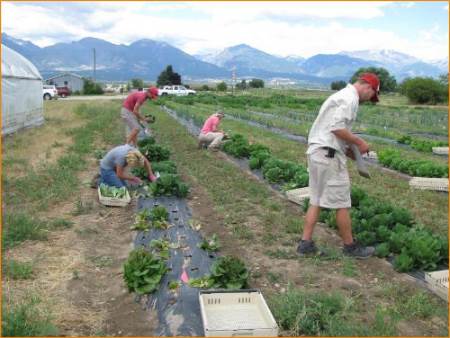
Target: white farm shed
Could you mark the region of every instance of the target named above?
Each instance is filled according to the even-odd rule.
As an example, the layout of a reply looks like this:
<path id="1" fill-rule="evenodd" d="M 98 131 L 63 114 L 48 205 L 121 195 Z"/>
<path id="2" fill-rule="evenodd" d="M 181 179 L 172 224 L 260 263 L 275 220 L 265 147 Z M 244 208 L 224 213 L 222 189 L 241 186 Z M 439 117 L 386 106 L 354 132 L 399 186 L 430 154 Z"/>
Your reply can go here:
<path id="1" fill-rule="evenodd" d="M 36 67 L 27 59 L 20 54 L 2 44 L 2 121 L 2 136 L 9 134 L 23 128 L 40 125 L 44 122 L 43 111 L 43 87 L 42 78 Z"/>

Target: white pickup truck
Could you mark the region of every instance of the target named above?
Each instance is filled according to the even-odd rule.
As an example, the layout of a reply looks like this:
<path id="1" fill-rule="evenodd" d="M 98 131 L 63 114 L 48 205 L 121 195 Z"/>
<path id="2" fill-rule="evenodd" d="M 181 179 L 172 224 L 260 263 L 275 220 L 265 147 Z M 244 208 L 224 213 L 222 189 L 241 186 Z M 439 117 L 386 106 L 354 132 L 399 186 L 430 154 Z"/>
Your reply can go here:
<path id="1" fill-rule="evenodd" d="M 159 96 L 172 95 L 180 96 L 195 95 L 197 91 L 189 89 L 181 85 L 174 85 L 172 86 L 164 86 L 158 90 L 158 94 Z"/>

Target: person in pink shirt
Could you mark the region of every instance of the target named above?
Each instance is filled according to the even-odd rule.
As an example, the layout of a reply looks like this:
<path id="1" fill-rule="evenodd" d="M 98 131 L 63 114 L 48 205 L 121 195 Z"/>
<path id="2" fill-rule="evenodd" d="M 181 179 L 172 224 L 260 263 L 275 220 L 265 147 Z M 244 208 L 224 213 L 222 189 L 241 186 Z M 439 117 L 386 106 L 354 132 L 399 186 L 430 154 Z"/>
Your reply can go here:
<path id="1" fill-rule="evenodd" d="M 205 122 L 198 137 L 199 141 L 199 148 L 201 148 L 205 145 L 207 145 L 209 150 L 216 151 L 218 150 L 222 140 L 226 134 L 223 131 L 218 129 L 220 123 L 222 118 L 224 117 L 224 113 L 221 111 L 219 111 L 209 117 Z"/>
<path id="2" fill-rule="evenodd" d="M 145 92 L 136 92 L 129 95 L 125 100 L 122 107 L 121 113 L 121 117 L 127 126 L 127 134 L 126 143 L 133 145 L 136 147 L 137 143 L 137 137 L 139 132 L 141 128 L 139 121 L 152 122 L 150 118 L 143 117 L 140 113 L 140 108 L 144 102 L 148 99 L 156 99 L 158 95 L 158 89 L 155 87 L 151 87 Z"/>

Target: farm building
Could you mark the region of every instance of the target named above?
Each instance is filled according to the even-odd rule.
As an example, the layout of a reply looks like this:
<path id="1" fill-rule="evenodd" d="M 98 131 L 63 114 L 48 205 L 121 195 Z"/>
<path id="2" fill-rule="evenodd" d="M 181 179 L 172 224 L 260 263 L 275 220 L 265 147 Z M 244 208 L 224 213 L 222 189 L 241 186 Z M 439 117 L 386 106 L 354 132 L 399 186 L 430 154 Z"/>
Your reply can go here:
<path id="1" fill-rule="evenodd" d="M 68 87 L 72 92 L 77 91 L 81 91 L 83 88 L 83 80 L 81 76 L 71 73 L 63 73 L 58 75 L 51 77 L 46 80 L 46 83 L 50 85 L 54 85 L 57 87 Z"/>
<path id="2" fill-rule="evenodd" d="M 42 78 L 36 67 L 27 59 L 20 54 L 3 45 L 2 46 L 2 135 L 6 135 L 26 127 L 41 125 L 44 121 L 43 113 Z"/>

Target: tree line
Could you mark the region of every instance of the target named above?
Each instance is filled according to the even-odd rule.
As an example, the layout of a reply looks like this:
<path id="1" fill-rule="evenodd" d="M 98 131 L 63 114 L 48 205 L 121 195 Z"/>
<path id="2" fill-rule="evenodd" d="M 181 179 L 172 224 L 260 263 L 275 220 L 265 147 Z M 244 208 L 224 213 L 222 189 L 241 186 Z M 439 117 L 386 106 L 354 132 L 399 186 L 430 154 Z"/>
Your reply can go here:
<path id="1" fill-rule="evenodd" d="M 380 93 L 394 93 L 396 92 L 406 96 L 412 104 L 431 104 L 448 103 L 448 74 L 443 74 L 437 79 L 429 77 L 413 77 L 404 79 L 401 83 L 397 83 L 395 77 L 389 74 L 387 70 L 383 68 L 372 67 L 360 68 L 353 74 L 348 83 L 352 83 L 356 81 L 360 74 L 367 72 L 376 73 L 380 80 Z M 333 81 L 330 86 L 332 90 L 339 90 L 343 88 L 348 84 L 344 81 Z"/>

